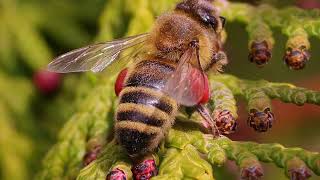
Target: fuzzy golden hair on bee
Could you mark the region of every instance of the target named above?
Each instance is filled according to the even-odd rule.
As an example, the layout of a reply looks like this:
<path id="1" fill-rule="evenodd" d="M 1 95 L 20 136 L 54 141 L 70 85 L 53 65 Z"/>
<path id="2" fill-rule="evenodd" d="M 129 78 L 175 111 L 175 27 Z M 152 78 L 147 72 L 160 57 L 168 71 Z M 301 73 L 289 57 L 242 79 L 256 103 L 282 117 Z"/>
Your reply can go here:
<path id="1" fill-rule="evenodd" d="M 212 70 L 213 73 L 218 73 L 223 72 L 224 66 L 228 64 L 227 56 L 222 50 L 222 32 L 226 22 L 225 18 L 219 15 L 217 9 L 212 5 L 213 0 L 186 0 L 176 5 L 175 11 L 178 11 L 186 13 L 190 16 L 195 19 L 205 28 L 210 29 L 214 29 L 214 36 L 215 34 L 214 40 L 210 39 L 211 43 L 213 43 L 213 48 L 208 47 L 211 51 L 211 57 L 210 63 L 206 64 L 204 68 L 205 71 Z"/>
<path id="2" fill-rule="evenodd" d="M 216 10 L 210 1 L 202 0 L 187 0 L 177 5 L 174 11 L 166 13 L 158 17 L 150 34 L 148 43 L 150 52 L 156 56 L 165 59 L 170 59 L 176 63 L 189 47 L 189 43 L 194 40 L 199 41 L 199 56 L 201 64 L 201 68 L 204 70 L 212 70 L 215 72 L 221 71 L 221 67 L 227 64 L 227 61 L 224 57 L 221 61 L 215 57 L 222 57 L 220 52 L 222 48 L 221 37 L 221 33 L 225 19 L 219 17 Z M 197 60 L 193 60 L 192 65 L 198 66 Z"/>
<path id="3" fill-rule="evenodd" d="M 208 0 L 186 0 L 176 5 L 175 11 L 182 11 L 190 15 L 206 26 L 210 26 L 214 29 L 216 33 L 220 33 L 225 23 L 225 18 L 221 16 L 219 16 L 217 9 L 213 6 L 212 1 Z"/>
<path id="4" fill-rule="evenodd" d="M 187 14 L 180 12 L 171 12 L 161 15 L 156 21 L 153 29 L 150 34 L 151 44 L 155 53 L 153 53 L 167 59 L 178 61 L 181 56 L 188 48 L 189 43 L 195 38 L 204 33 L 206 33 L 202 28 L 199 23 L 191 18 Z"/>

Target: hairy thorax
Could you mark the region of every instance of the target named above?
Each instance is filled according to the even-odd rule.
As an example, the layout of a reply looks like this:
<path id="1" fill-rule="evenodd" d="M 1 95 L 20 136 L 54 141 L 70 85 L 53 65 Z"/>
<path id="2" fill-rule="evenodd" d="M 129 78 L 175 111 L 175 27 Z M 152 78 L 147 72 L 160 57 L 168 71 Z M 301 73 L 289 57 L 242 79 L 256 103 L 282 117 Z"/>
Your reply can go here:
<path id="1" fill-rule="evenodd" d="M 219 50 L 218 44 L 215 43 L 217 38 L 213 30 L 203 27 L 200 23 L 184 13 L 173 11 L 175 12 L 165 14 L 159 17 L 156 21 L 153 29 L 150 34 L 150 39 L 151 53 L 157 56 L 177 62 L 182 55 L 189 47 L 190 42 L 194 40 L 198 40 L 200 48 L 200 60 L 204 66 L 208 64 L 214 53 Z M 193 61 L 192 64 L 196 64 L 196 60 Z"/>

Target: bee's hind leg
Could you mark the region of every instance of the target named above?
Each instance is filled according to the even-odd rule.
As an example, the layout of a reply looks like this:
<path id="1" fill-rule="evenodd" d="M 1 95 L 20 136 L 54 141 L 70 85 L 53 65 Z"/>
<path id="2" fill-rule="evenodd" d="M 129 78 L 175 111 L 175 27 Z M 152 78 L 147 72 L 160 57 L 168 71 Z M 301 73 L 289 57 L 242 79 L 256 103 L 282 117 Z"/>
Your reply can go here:
<path id="1" fill-rule="evenodd" d="M 145 156 L 142 158 L 132 158 L 133 163 L 133 167 L 127 163 L 123 162 L 116 162 L 109 172 L 106 179 L 109 180 L 127 180 L 131 179 L 138 180 L 150 180 L 150 179 L 158 174 L 158 170 L 154 159 L 152 155 L 147 155 L 149 156 Z"/>
<path id="2" fill-rule="evenodd" d="M 211 134 L 220 136 L 221 134 L 223 135 L 227 135 L 235 132 L 237 128 L 238 124 L 236 120 L 233 116 L 231 112 L 227 110 L 219 111 L 221 110 L 216 110 L 211 113 L 205 105 L 198 105 L 197 108 L 198 113 L 201 115 L 202 119 L 203 119 L 201 123 L 203 128 Z"/>
<path id="3" fill-rule="evenodd" d="M 156 166 L 155 158 L 151 155 L 147 155 L 142 158 L 138 159 L 135 160 L 135 164 L 132 169 L 133 176 L 135 180 L 148 180 L 157 175 L 158 173 L 157 164 Z"/>
<path id="4" fill-rule="evenodd" d="M 203 119 L 202 123 L 203 127 L 207 130 L 212 134 L 215 136 L 221 136 L 221 134 L 218 127 L 217 128 L 216 123 L 212 117 L 210 112 L 206 106 L 201 104 L 199 104 L 196 108 L 198 112 L 201 116 Z"/>
<path id="5" fill-rule="evenodd" d="M 109 180 L 125 180 L 129 179 L 127 174 L 120 168 L 118 167 L 116 167 L 112 169 L 108 174 L 106 179 Z"/>
<path id="6" fill-rule="evenodd" d="M 113 163 L 112 167 L 108 170 L 108 174 L 107 175 L 106 180 L 127 180 L 132 179 L 132 171 L 131 173 L 132 164 L 131 159 L 126 156 L 121 156 L 114 160 L 112 160 L 116 163 Z M 114 140 L 113 140 L 113 141 L 117 142 Z"/>

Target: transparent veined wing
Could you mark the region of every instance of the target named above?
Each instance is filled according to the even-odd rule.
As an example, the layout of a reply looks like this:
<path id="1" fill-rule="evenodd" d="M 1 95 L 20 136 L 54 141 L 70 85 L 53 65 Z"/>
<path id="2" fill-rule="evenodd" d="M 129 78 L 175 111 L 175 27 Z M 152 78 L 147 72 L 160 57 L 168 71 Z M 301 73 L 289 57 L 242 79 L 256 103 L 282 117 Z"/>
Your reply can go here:
<path id="1" fill-rule="evenodd" d="M 111 65 L 120 59 L 125 59 L 123 58 L 119 58 L 121 53 L 126 50 L 132 47 L 143 44 L 146 40 L 149 34 L 140 34 L 142 35 L 133 36 L 121 39 L 108 42 L 91 45 L 71 51 L 56 58 L 48 65 L 48 70 L 51 71 L 61 73 L 77 72 L 90 71 L 95 72 L 99 72 Z"/>
<path id="2" fill-rule="evenodd" d="M 195 49 L 190 48 L 184 53 L 180 59 L 176 69 L 169 77 L 163 89 L 163 93 L 164 92 L 176 100 L 180 104 L 186 106 L 193 106 L 198 104 L 201 100 L 204 95 L 205 90 L 207 81 L 206 81 L 204 72 L 198 68 L 194 67 L 190 64 L 192 58 L 197 58 Z"/>

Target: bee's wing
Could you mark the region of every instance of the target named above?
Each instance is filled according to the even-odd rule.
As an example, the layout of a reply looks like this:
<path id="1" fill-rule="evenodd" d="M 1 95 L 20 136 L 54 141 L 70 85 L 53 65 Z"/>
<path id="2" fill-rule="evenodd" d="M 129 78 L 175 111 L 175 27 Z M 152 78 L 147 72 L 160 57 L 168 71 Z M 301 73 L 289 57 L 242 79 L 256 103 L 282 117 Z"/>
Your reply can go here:
<path id="1" fill-rule="evenodd" d="M 51 71 L 60 73 L 77 72 L 89 71 L 96 72 L 100 72 L 108 66 L 114 63 L 118 58 L 119 60 L 120 53 L 129 48 L 142 44 L 147 40 L 148 34 L 143 34 L 134 36 L 121 39 L 109 42 L 101 43 L 92 45 L 77 49 L 62 55 L 54 59 L 48 66 L 48 70 Z"/>
<path id="2" fill-rule="evenodd" d="M 192 106 L 197 105 L 202 98 L 204 94 L 205 88 L 205 76 L 203 72 L 197 68 L 193 67 L 190 63 L 192 58 L 196 58 L 196 52 L 192 49 L 188 49 L 182 56 L 179 61 L 179 63 L 176 69 L 169 77 L 163 89 L 164 92 L 176 100 L 180 104 L 186 106 Z"/>

